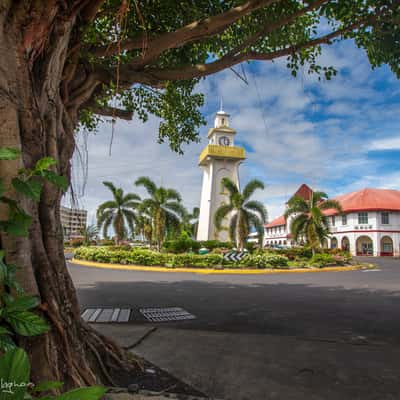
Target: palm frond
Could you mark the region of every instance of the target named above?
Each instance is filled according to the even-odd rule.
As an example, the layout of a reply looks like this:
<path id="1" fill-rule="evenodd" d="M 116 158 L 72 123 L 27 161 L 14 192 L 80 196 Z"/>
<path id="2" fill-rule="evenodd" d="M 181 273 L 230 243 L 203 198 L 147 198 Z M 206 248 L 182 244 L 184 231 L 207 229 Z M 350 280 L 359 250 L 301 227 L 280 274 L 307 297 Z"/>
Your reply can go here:
<path id="1" fill-rule="evenodd" d="M 187 213 L 186 209 L 185 208 L 181 203 L 177 202 L 166 202 L 162 207 L 167 213 L 172 211 L 174 213 L 181 218 L 183 218 Z"/>
<path id="2" fill-rule="evenodd" d="M 168 188 L 169 189 L 165 189 L 165 200 L 171 200 L 182 201 L 181 195 L 180 194 L 177 190 Z"/>
<path id="3" fill-rule="evenodd" d="M 265 186 L 264 185 L 260 180 L 254 179 L 247 183 L 247 184 L 243 190 L 242 195 L 244 200 L 246 200 L 250 198 L 255 191 L 255 190 L 259 189 L 264 190 Z"/>
<path id="4" fill-rule="evenodd" d="M 304 213 L 309 212 L 310 206 L 309 202 L 308 202 L 304 199 L 301 197 L 297 196 L 293 196 L 288 202 L 287 206 L 288 206 L 286 211 L 284 215 L 287 220 L 289 216 L 299 213 Z"/>
<path id="5" fill-rule="evenodd" d="M 108 231 L 112 223 L 113 219 L 113 214 L 109 214 L 104 220 L 102 224 L 103 228 L 103 237 L 106 238 L 108 237 Z"/>
<path id="6" fill-rule="evenodd" d="M 129 202 L 133 202 L 138 203 L 141 201 L 141 197 L 138 195 L 134 193 L 128 193 L 123 197 L 122 202 L 124 204 L 125 204 Z"/>
<path id="7" fill-rule="evenodd" d="M 299 237 L 304 234 L 304 230 L 307 224 L 308 219 L 307 215 L 303 214 L 300 214 L 293 218 L 291 222 L 290 227 L 290 231 L 293 236 L 293 239 L 297 242 Z"/>
<path id="8" fill-rule="evenodd" d="M 113 194 L 115 197 L 115 193 L 117 190 L 116 186 L 111 182 L 109 181 L 102 181 L 103 185 L 107 187 Z"/>
<path id="9" fill-rule="evenodd" d="M 220 230 L 222 226 L 221 227 L 222 222 L 227 215 L 232 211 L 233 211 L 234 207 L 230 204 L 226 204 L 219 207 L 215 213 L 214 218 L 214 222 L 216 229 Z"/>
<path id="10" fill-rule="evenodd" d="M 319 207 L 321 210 L 325 210 L 332 209 L 337 210 L 337 211 L 339 214 L 343 212 L 341 204 L 336 200 L 326 200 L 321 203 L 320 203 Z"/>
<path id="11" fill-rule="evenodd" d="M 226 177 L 221 180 L 221 182 L 222 186 L 227 189 L 231 196 L 236 193 L 239 193 L 239 190 L 237 185 L 230 179 Z"/>
<path id="12" fill-rule="evenodd" d="M 118 205 L 116 201 L 111 200 L 103 203 L 98 207 L 96 213 L 97 217 L 107 210 L 114 210 L 118 208 Z"/>
<path id="13" fill-rule="evenodd" d="M 135 182 L 135 185 L 138 186 L 142 186 L 146 189 L 150 196 L 154 196 L 156 192 L 157 188 L 156 184 L 148 177 L 144 176 L 140 176 Z"/>
<path id="14" fill-rule="evenodd" d="M 106 220 L 111 216 L 112 219 L 114 211 L 110 209 L 108 210 L 106 210 L 101 213 L 97 215 L 97 227 L 100 229 Z"/>
<path id="15" fill-rule="evenodd" d="M 252 211 L 254 211 L 259 214 L 260 218 L 262 223 L 265 223 L 268 217 L 268 215 L 267 211 L 265 207 L 261 202 L 254 200 L 253 201 L 249 201 L 244 205 L 246 209 L 248 209 Z"/>

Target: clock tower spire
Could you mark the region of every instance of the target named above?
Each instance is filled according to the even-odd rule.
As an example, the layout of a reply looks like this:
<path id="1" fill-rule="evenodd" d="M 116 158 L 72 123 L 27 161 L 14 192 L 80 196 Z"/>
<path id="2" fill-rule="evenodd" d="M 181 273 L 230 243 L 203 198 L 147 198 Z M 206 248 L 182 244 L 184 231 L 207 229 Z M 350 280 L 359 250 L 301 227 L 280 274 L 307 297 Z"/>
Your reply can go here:
<path id="1" fill-rule="evenodd" d="M 239 166 L 245 158 L 245 149 L 234 145 L 235 130 L 231 128 L 229 118 L 231 116 L 222 109 L 222 99 L 220 109 L 216 114 L 214 122 L 214 128 L 211 128 L 208 133 L 208 144 L 202 152 L 199 158 L 199 165 L 203 171 L 203 180 L 201 198 L 199 222 L 197 237 L 198 240 L 214 240 L 229 241 L 229 231 L 228 233 L 229 219 L 224 221 L 222 231 L 216 231 L 214 223 L 214 216 L 217 209 L 222 205 L 228 202 L 228 194 L 221 184 L 222 179 L 226 177 L 230 179 L 239 187 Z"/>

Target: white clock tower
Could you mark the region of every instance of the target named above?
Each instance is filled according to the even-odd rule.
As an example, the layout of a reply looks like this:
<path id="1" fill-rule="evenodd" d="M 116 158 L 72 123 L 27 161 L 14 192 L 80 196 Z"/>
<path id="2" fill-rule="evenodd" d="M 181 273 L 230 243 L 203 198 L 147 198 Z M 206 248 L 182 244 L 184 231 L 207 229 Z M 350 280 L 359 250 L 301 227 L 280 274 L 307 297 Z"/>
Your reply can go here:
<path id="1" fill-rule="evenodd" d="M 241 147 L 234 146 L 234 142 L 235 130 L 229 127 L 229 114 L 222 110 L 222 105 L 221 110 L 217 112 L 213 128 L 208 131 L 208 144 L 202 152 L 199 158 L 199 165 L 203 171 L 203 179 L 197 240 L 214 240 L 229 241 L 228 220 L 223 225 L 222 230 L 217 231 L 214 224 L 214 215 L 216 211 L 220 206 L 229 201 L 227 190 L 222 187 L 221 180 L 226 177 L 230 179 L 239 186 L 239 165 L 245 158 L 245 150 Z"/>

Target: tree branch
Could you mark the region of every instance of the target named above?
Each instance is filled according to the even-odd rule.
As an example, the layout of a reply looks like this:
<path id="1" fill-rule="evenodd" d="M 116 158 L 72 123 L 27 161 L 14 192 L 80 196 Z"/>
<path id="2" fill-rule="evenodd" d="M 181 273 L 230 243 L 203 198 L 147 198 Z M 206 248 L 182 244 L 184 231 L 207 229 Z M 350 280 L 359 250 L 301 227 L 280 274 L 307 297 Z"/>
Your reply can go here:
<path id="1" fill-rule="evenodd" d="M 251 13 L 256 10 L 281 0 L 250 0 L 245 3 L 220 14 L 190 23 L 182 28 L 170 33 L 165 33 L 149 41 L 143 55 L 135 58 L 131 62 L 131 66 L 142 66 L 147 64 L 169 49 L 181 47 L 190 42 L 212 36 L 219 33 L 242 17 Z M 93 50 L 92 53 L 97 56 L 106 56 L 113 55 L 124 50 L 143 49 L 144 36 L 136 39 L 129 39 L 120 43 L 113 43 L 107 46 L 101 47 Z"/>
<path id="2" fill-rule="evenodd" d="M 122 109 L 110 107 L 105 107 L 95 106 L 89 108 L 96 114 L 108 117 L 124 119 L 125 120 L 132 120 L 133 116 L 133 112 Z"/>
<path id="3" fill-rule="evenodd" d="M 322 44 L 329 44 L 335 38 L 362 26 L 367 22 L 371 22 L 377 18 L 377 14 L 360 20 L 346 27 L 337 30 L 321 37 L 310 40 L 306 42 L 294 45 L 275 51 L 264 53 L 259 53 L 254 51 L 250 51 L 243 53 L 226 55 L 216 61 L 206 64 L 198 64 L 193 66 L 189 66 L 185 68 L 173 69 L 148 70 L 142 73 L 143 77 L 150 80 L 159 81 L 163 82 L 168 81 L 187 80 L 206 76 L 220 71 L 245 61 L 254 60 L 271 60 L 296 53 L 300 50 L 316 46 Z M 129 65 L 126 65 L 127 70 L 122 71 L 125 74 L 129 74 Z M 132 71 L 134 76 L 135 71 Z"/>

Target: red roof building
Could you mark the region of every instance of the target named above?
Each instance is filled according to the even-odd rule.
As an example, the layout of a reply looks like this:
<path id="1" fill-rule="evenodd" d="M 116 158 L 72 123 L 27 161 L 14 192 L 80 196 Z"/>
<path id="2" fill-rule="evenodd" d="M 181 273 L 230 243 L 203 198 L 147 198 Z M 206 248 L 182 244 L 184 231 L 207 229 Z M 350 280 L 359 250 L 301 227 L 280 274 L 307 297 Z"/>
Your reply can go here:
<path id="1" fill-rule="evenodd" d="M 326 210 L 324 214 L 329 217 L 331 236 L 327 245 L 333 248 L 338 247 L 349 250 L 354 255 L 364 255 L 387 256 L 400 255 L 400 190 L 366 188 L 361 190 L 341 195 L 335 198 L 341 205 L 343 212 L 340 216 L 336 210 Z M 291 238 L 284 214 L 265 225 L 265 233 L 264 244 L 268 246 L 282 245 L 286 246 L 295 245 Z M 303 183 L 294 195 L 300 196 L 307 200 L 311 197 L 312 189 Z"/>

